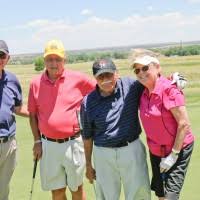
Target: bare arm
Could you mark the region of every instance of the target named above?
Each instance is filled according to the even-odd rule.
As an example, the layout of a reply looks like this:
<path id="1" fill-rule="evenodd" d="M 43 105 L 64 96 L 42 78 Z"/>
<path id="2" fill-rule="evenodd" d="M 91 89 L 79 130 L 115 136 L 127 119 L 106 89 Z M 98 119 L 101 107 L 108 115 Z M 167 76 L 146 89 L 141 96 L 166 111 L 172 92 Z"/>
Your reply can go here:
<path id="1" fill-rule="evenodd" d="M 42 155 L 42 144 L 41 142 L 35 143 L 35 142 L 40 140 L 41 138 L 40 132 L 38 126 L 38 122 L 37 115 L 34 113 L 30 113 L 29 119 L 32 132 L 34 138 L 34 142 L 33 151 L 34 159 L 40 159 Z"/>
<path id="2" fill-rule="evenodd" d="M 90 183 L 93 183 L 93 180 L 96 179 L 95 171 L 92 165 L 92 157 L 93 143 L 93 139 L 91 138 L 89 139 L 85 139 L 83 140 L 84 144 L 85 153 L 86 163 L 86 177 L 89 179 Z"/>
<path id="3" fill-rule="evenodd" d="M 182 147 L 185 136 L 187 132 L 190 128 L 190 125 L 188 115 L 185 106 L 180 106 L 170 109 L 170 110 L 176 120 L 178 125 L 177 129 L 177 133 L 174 144 L 173 149 L 177 151 L 180 151 Z"/>
<path id="4" fill-rule="evenodd" d="M 88 166 L 92 165 L 91 157 L 92 157 L 93 142 L 94 141 L 90 138 L 91 139 L 85 139 L 83 140 L 84 142 L 85 155 L 86 161 L 86 166 Z"/>
<path id="5" fill-rule="evenodd" d="M 14 109 L 15 114 L 23 117 L 29 117 L 29 111 L 27 110 L 27 106 L 26 105 L 22 105 L 20 106 L 16 106 Z"/>

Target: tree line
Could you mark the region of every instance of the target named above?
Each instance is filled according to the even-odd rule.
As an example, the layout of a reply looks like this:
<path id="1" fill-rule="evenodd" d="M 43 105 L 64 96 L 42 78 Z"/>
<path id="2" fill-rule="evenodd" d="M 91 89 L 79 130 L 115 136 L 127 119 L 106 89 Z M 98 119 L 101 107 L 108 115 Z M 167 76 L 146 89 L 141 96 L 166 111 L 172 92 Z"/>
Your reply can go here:
<path id="1" fill-rule="evenodd" d="M 70 53 L 67 56 L 67 63 L 77 63 L 93 61 L 97 59 L 105 58 L 120 59 L 127 59 L 128 57 L 129 52 L 127 51 L 122 52 L 120 51 L 106 51 L 104 52 L 91 52 L 74 54 Z M 38 71 L 43 70 L 44 66 L 44 61 L 43 57 L 38 57 L 34 60 L 35 70 Z"/>
<path id="2" fill-rule="evenodd" d="M 200 45 L 191 45 L 189 46 L 178 46 L 166 48 L 156 49 L 153 50 L 157 52 L 158 52 L 163 55 L 168 56 L 183 56 L 196 55 L 200 55 Z"/>
<path id="3" fill-rule="evenodd" d="M 104 51 L 92 51 L 72 52 L 68 52 L 67 57 L 67 62 L 70 63 L 77 63 L 94 61 L 94 60 L 103 58 L 122 59 L 127 59 L 129 54 L 130 50 L 118 50 L 112 49 L 114 50 Z M 156 48 L 150 48 L 148 49 L 155 52 L 155 53 L 167 56 L 183 56 L 196 55 L 200 55 L 200 45 L 192 45 L 184 46 L 181 45 L 177 46 L 170 47 Z M 16 64 L 20 65 L 30 64 L 34 64 L 36 72 L 44 69 L 44 60 L 41 53 L 37 55 L 26 56 L 20 57 L 16 57 L 12 58 L 12 55 L 9 64 Z"/>

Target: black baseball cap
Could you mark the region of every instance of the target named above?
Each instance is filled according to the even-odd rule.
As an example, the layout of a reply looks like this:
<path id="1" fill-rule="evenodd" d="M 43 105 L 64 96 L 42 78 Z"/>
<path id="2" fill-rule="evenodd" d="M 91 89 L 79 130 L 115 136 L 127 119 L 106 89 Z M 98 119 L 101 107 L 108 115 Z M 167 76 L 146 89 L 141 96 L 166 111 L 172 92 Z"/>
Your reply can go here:
<path id="1" fill-rule="evenodd" d="M 6 54 L 10 54 L 9 53 L 8 47 L 5 41 L 4 40 L 0 40 L 0 52 L 2 52 Z"/>
<path id="2" fill-rule="evenodd" d="M 101 59 L 94 62 L 93 65 L 92 70 L 93 68 L 93 75 L 96 77 L 103 73 L 112 73 L 116 72 L 116 67 L 113 61 L 110 59 L 104 58 L 106 59 Z"/>

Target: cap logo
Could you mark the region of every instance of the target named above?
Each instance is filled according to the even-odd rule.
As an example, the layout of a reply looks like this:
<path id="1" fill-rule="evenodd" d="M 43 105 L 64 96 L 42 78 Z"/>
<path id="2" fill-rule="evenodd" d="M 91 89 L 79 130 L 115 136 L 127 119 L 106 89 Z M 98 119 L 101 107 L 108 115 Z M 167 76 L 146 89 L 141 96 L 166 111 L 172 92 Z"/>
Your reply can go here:
<path id="1" fill-rule="evenodd" d="M 99 64 L 99 68 L 101 69 L 105 67 L 106 65 L 105 61 L 101 61 Z"/>

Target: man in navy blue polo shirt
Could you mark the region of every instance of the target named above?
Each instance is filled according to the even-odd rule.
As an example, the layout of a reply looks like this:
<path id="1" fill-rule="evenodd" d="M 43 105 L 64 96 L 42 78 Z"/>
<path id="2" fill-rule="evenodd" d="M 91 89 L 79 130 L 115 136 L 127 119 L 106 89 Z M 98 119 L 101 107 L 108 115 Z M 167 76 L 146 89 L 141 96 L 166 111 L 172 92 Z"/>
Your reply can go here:
<path id="1" fill-rule="evenodd" d="M 15 75 L 11 73 L 4 70 L 5 65 L 8 63 L 10 57 L 8 47 L 4 40 L 0 40 L 0 151 L 0 200 L 8 200 L 9 190 L 9 184 L 12 175 L 15 168 L 16 162 L 16 141 L 15 137 L 16 129 L 15 114 L 22 116 L 28 116 L 28 112 L 26 107 L 22 106 L 22 94 L 20 85 Z"/>
<path id="2" fill-rule="evenodd" d="M 146 200 L 150 200 L 150 190 L 145 148 L 139 138 L 141 131 L 141 129 L 138 117 L 138 106 L 140 97 L 143 90 L 143 86 L 139 82 L 127 77 L 119 78 L 115 65 L 110 59 L 101 59 L 93 63 L 93 74 L 97 82 L 96 90 L 95 90 L 84 98 L 81 109 L 81 119 L 83 128 L 82 137 L 83 135 L 86 161 L 86 176 L 92 184 L 94 179 L 96 179 L 96 196 L 98 200 L 119 200 L 121 189 L 121 182 L 123 185 L 126 200 L 137 200 L 141 199 Z M 92 164 L 92 151 L 93 155 L 94 167 Z"/>

